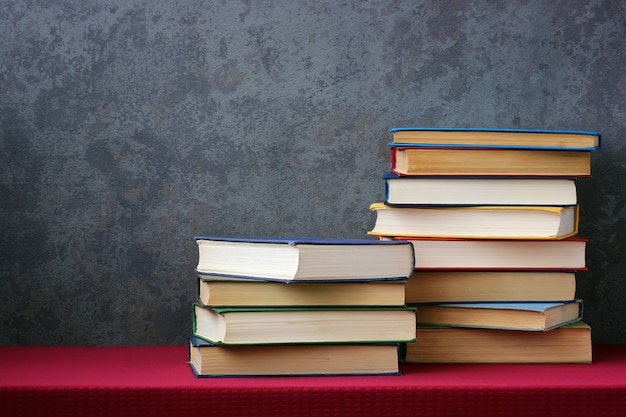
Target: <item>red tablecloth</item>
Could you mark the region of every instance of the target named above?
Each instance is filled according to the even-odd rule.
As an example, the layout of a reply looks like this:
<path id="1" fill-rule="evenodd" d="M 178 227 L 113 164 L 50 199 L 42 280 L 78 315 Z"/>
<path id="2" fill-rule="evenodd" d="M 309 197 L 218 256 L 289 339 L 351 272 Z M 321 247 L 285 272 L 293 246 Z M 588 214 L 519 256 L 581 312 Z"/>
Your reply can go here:
<path id="1" fill-rule="evenodd" d="M 402 376 L 343 377 L 195 378 L 187 362 L 187 350 L 185 346 L 163 347 L 0 347 L 0 416 L 24 415 L 61 416 L 164 416 L 205 414 L 218 417 L 231 416 L 312 416 L 321 417 L 342 416 L 458 416 L 462 415 L 489 416 L 626 416 L 626 345 L 596 345 L 594 349 L 594 364 L 513 365 L 401 365 Z"/>

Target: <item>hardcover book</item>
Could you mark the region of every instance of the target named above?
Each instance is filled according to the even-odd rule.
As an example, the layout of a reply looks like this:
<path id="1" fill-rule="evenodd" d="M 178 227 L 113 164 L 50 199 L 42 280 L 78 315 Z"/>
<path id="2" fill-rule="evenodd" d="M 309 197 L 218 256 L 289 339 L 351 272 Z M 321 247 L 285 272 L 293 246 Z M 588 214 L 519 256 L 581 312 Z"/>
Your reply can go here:
<path id="1" fill-rule="evenodd" d="M 590 326 L 581 320 L 546 332 L 535 332 L 512 330 L 443 327 L 433 326 L 417 326 L 418 342 L 409 342 L 404 347 L 402 361 L 409 363 L 592 363 L 592 342 Z"/>
<path id="2" fill-rule="evenodd" d="M 289 306 L 403 306 L 405 302 L 405 281 L 397 281 L 341 282 L 298 282 L 288 283 L 267 281 L 235 279 L 227 280 L 220 280 L 215 277 L 207 278 L 206 276 L 198 279 L 198 299 L 205 305 L 218 306 L 262 306 L 266 307 Z"/>
<path id="3" fill-rule="evenodd" d="M 397 342 L 415 340 L 416 323 L 415 308 L 410 307 L 360 308 L 331 308 L 229 308 L 207 307 L 195 302 L 193 318 L 193 335 L 217 344 L 272 344 L 295 343 L 357 343 L 380 342 Z"/>
<path id="4" fill-rule="evenodd" d="M 453 238 L 447 239 L 392 237 L 387 239 L 406 240 L 412 243 L 416 252 L 415 263 L 416 270 L 436 269 L 459 270 L 479 270 L 483 269 L 504 270 L 556 270 L 567 271 L 586 270 L 586 251 L 587 239 L 575 237 L 559 240 L 524 240 L 458 239 Z"/>
<path id="5" fill-rule="evenodd" d="M 428 176 L 516 176 L 557 177 L 582 178 L 591 176 L 590 151 L 575 150 L 483 148 L 426 147 L 416 146 L 391 146 L 390 151 L 390 163 L 391 171 L 399 175 Z"/>
<path id="6" fill-rule="evenodd" d="M 234 346 L 216 345 L 195 337 L 189 337 L 189 363 L 197 377 L 214 377 L 293 376 L 365 375 L 399 375 L 398 344 L 314 344 L 292 345 L 287 344 L 277 345 L 244 345 Z"/>
<path id="7" fill-rule="evenodd" d="M 199 251 L 199 256 L 196 272 L 201 275 L 227 276 L 266 280 L 288 281 L 404 280 L 411 274 L 414 263 L 413 247 L 405 242 L 384 242 L 372 239 L 319 239 L 313 238 L 291 239 L 267 238 L 233 238 L 200 236 L 195 238 Z"/>
<path id="8" fill-rule="evenodd" d="M 578 234 L 578 206 L 470 206 L 448 207 L 441 206 L 419 207 L 395 207 L 376 202 L 369 208 L 377 213 L 374 227 L 368 234 L 379 236 L 429 237 L 452 238 L 499 239 L 561 239 Z"/>
<path id="9" fill-rule="evenodd" d="M 495 302 L 491 303 L 442 303 L 418 305 L 420 324 L 457 327 L 468 327 L 496 329 L 536 331 L 547 331 L 582 319 L 582 300 L 576 299 L 561 302 L 547 303 L 536 302 L 506 303 Z"/>
<path id="10" fill-rule="evenodd" d="M 571 179 L 549 178 L 505 178 L 429 177 L 401 176 L 392 173 L 388 173 L 383 176 L 385 183 L 385 204 L 393 206 L 455 205 L 463 206 L 506 205 L 545 206 L 565 206 L 577 204 L 577 193 L 575 181 Z"/>
<path id="11" fill-rule="evenodd" d="M 499 147 L 559 149 L 584 150 L 592 150 L 601 147 L 601 134 L 591 131 L 569 130 L 510 129 L 486 128 L 453 128 L 421 127 L 407 127 L 403 128 L 391 128 L 392 144 L 412 144 L 438 146 Z"/>
<path id="12" fill-rule="evenodd" d="M 576 277 L 574 271 L 511 271 L 489 270 L 469 271 L 447 270 L 417 270 L 406 283 L 405 299 L 407 304 L 424 303 L 457 302 L 509 302 L 538 301 L 545 302 L 575 299 L 576 290 Z"/>

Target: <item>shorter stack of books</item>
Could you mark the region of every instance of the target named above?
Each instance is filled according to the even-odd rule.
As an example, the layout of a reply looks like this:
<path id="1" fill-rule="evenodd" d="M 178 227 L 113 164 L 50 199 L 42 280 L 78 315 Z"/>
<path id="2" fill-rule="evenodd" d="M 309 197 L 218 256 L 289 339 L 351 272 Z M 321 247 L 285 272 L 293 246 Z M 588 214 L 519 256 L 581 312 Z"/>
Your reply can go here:
<path id="1" fill-rule="evenodd" d="M 499 129 L 476 129 L 393 128 L 390 146 L 390 172 L 384 176 L 386 194 L 383 202 L 371 204 L 376 214 L 376 223 L 369 233 L 383 240 L 406 240 L 414 244 L 416 269 L 406 286 L 406 304 L 418 307 L 418 342 L 406 343 L 403 361 L 414 363 L 504 363 L 591 362 L 591 328 L 582 321 L 582 300 L 576 297 L 576 271 L 586 270 L 585 257 L 587 239 L 578 237 L 579 209 L 575 179 L 591 175 L 590 152 L 600 146 L 600 135 L 594 132 Z"/>
<path id="2" fill-rule="evenodd" d="M 189 362 L 196 376 L 326 375 L 386 375 L 399 373 L 399 343 L 414 341 L 416 337 L 415 308 L 405 306 L 405 284 L 414 269 L 413 247 L 409 242 L 397 241 L 384 242 L 370 239 L 245 239 L 201 236 L 195 239 L 199 249 L 199 258 L 196 270 L 198 277 L 198 297 L 193 306 L 193 334 L 189 339 Z"/>

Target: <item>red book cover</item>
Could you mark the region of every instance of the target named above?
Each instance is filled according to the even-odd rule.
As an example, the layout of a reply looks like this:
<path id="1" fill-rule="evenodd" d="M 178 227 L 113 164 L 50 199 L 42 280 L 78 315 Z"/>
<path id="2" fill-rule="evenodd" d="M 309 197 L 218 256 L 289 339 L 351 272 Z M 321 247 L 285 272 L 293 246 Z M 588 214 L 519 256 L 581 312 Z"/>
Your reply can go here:
<path id="1" fill-rule="evenodd" d="M 395 237 L 382 239 L 405 240 L 409 241 L 414 245 L 415 259 L 415 269 L 481 270 L 487 269 L 506 270 L 549 270 L 572 271 L 586 270 L 586 251 L 587 239 L 576 236 L 559 240 L 514 240 L 480 239 Z"/>
<path id="2" fill-rule="evenodd" d="M 456 147 L 405 145 L 403 146 L 390 146 L 390 171 L 401 176 L 456 176 L 479 177 L 537 177 L 560 178 L 586 178 L 591 177 L 591 150 L 521 149 L 494 147 Z"/>

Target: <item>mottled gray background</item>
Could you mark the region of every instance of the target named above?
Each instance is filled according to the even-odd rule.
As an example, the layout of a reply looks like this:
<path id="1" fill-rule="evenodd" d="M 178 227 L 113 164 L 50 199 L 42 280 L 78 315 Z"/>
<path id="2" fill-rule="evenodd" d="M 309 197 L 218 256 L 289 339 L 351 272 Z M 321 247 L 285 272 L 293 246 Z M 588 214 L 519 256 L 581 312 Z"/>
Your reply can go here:
<path id="1" fill-rule="evenodd" d="M 40 344 L 183 344 L 191 330 L 191 306 L 195 293 L 196 235 L 364 237 L 375 221 L 368 205 L 383 198 L 382 174 L 388 169 L 388 129 L 401 126 L 506 127 L 597 130 L 603 134 L 604 148 L 593 154 L 593 179 L 579 180 L 581 235 L 590 239 L 588 254 L 589 271 L 578 275 L 579 294 L 586 302 L 585 319 L 593 326 L 595 343 L 626 343 L 626 209 L 625 2 L 613 0 L 577 1 L 249 1 L 93 1 L 1 1 L 0 156 L 1 187 L 0 344 Z"/>

